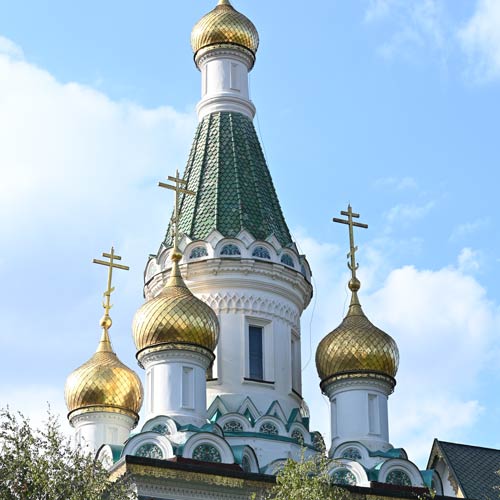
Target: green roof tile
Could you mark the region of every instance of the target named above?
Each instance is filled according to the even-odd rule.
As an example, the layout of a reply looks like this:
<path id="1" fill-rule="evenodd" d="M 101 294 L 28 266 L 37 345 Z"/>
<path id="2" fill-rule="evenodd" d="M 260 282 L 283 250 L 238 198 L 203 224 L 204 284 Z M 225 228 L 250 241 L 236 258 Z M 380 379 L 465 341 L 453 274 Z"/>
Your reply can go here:
<path id="1" fill-rule="evenodd" d="M 181 216 L 179 224 L 180 231 L 194 240 L 205 240 L 213 230 L 218 230 L 224 237 L 234 237 L 243 229 L 249 231 L 256 239 L 264 240 L 273 234 L 282 246 L 290 246 L 292 242 L 255 129 L 252 120 L 242 114 L 229 112 L 211 113 L 198 126 L 183 178 L 188 182 L 188 189 L 195 191 L 196 196 L 185 196 L 180 199 Z M 165 241 L 166 246 L 172 246 L 171 232 L 169 227 Z"/>

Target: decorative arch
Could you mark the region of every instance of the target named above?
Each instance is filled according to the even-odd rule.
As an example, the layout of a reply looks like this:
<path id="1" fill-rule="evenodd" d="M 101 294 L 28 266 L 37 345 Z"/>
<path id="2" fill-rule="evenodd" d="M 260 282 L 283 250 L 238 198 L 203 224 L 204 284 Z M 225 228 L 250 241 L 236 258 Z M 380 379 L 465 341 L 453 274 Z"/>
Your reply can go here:
<path id="1" fill-rule="evenodd" d="M 293 258 L 290 254 L 286 253 L 283 253 L 280 260 L 281 263 L 288 267 L 296 269 L 295 268 L 295 263 Z"/>
<path id="2" fill-rule="evenodd" d="M 273 461 L 266 466 L 265 471 L 264 473 L 268 475 L 272 475 L 276 476 L 284 467 L 287 461 L 287 459 L 278 459 Z"/>
<path id="3" fill-rule="evenodd" d="M 311 439 L 309 431 L 301 424 L 296 421 L 290 428 L 290 432 L 289 434 L 291 438 L 296 440 L 299 445 L 311 445 Z M 297 435 L 299 434 L 303 437 L 301 438 Z"/>
<path id="4" fill-rule="evenodd" d="M 337 447 L 334 451 L 332 455 L 333 459 L 344 459 L 362 462 L 366 462 L 369 458 L 369 453 L 365 446 L 358 442 L 346 442 Z"/>
<path id="5" fill-rule="evenodd" d="M 174 435 L 177 431 L 177 426 L 174 420 L 166 416 L 158 416 L 149 420 L 144 424 L 142 428 L 142 432 L 154 432 L 165 436 Z"/>
<path id="6" fill-rule="evenodd" d="M 208 257 L 208 253 L 207 248 L 203 245 L 195 245 L 189 252 L 189 258 L 190 260 L 194 260 L 199 259 L 204 257 Z"/>
<path id="7" fill-rule="evenodd" d="M 148 457 L 150 458 L 165 459 L 173 458 L 175 456 L 172 445 L 167 437 L 156 432 L 150 432 L 141 433 L 134 436 L 127 442 L 122 452 L 122 456 L 129 455 Z"/>
<path id="8" fill-rule="evenodd" d="M 241 250 L 239 246 L 233 243 L 226 243 L 220 250 L 219 255 L 225 257 L 240 257 L 241 255 Z"/>
<path id="9" fill-rule="evenodd" d="M 360 463 L 344 459 L 334 460 L 331 464 L 329 470 L 329 474 L 333 481 L 337 484 L 364 486 L 368 486 L 371 485 L 364 467 Z"/>
<path id="10" fill-rule="evenodd" d="M 247 432 L 251 430 L 251 425 L 249 419 L 242 415 L 238 413 L 229 413 L 219 418 L 218 422 L 224 433 L 241 432 Z"/>
<path id="11" fill-rule="evenodd" d="M 217 463 L 234 464 L 234 456 L 230 446 L 223 438 L 209 433 L 198 433 L 193 435 L 188 439 L 183 448 L 182 453 L 183 458 L 193 459 Z"/>
<path id="12" fill-rule="evenodd" d="M 259 464 L 257 456 L 254 450 L 250 446 L 246 445 L 241 445 L 232 447 L 235 458 L 235 462 L 240 465 L 244 472 L 259 473 Z"/>
<path id="13" fill-rule="evenodd" d="M 251 251 L 251 256 L 260 259 L 271 260 L 271 252 L 266 246 L 260 245 L 254 247 Z"/>
<path id="14" fill-rule="evenodd" d="M 402 459 L 388 459 L 380 468 L 378 480 L 383 483 L 421 487 L 426 487 L 419 469 L 412 462 Z"/>
<path id="15" fill-rule="evenodd" d="M 265 415 L 256 422 L 254 427 L 256 431 L 262 434 L 287 436 L 288 433 L 283 422 L 279 419 L 273 416 Z"/>

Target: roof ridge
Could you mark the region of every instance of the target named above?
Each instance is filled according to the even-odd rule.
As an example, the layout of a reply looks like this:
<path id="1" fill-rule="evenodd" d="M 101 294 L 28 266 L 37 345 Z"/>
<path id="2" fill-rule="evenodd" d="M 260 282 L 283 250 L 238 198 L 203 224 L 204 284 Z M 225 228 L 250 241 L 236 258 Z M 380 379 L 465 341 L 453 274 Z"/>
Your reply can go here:
<path id="1" fill-rule="evenodd" d="M 447 444 L 464 447 L 472 448 L 476 448 L 488 450 L 495 451 L 500 453 L 500 449 L 496 448 L 487 447 L 483 446 L 466 444 L 462 443 L 457 443 L 448 441 L 444 441 L 437 439 L 436 439 L 438 443 L 443 444 Z"/>

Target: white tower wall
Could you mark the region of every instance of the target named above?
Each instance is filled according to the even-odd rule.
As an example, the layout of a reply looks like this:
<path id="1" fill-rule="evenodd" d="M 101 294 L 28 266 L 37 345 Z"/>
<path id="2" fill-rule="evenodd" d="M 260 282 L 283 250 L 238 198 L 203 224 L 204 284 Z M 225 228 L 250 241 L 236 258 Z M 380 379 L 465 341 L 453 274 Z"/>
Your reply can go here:
<path id="1" fill-rule="evenodd" d="M 326 386 L 324 390 L 330 400 L 331 410 L 331 432 L 332 440 L 330 454 L 332 454 L 337 447 L 346 442 L 353 441 L 359 441 L 373 451 L 381 450 L 385 451 L 393 447 L 389 442 L 388 411 L 388 397 L 392 390 L 392 385 L 384 380 L 373 379 L 368 378 L 353 378 L 334 381 Z"/>
<path id="2" fill-rule="evenodd" d="M 70 423 L 75 430 L 74 434 L 75 444 L 91 454 L 95 454 L 103 444 L 118 445 L 122 445 L 129 437 L 131 431 L 135 425 L 135 419 L 130 416 L 118 413 L 110 412 L 100 412 L 96 411 L 79 414 L 70 418 Z"/>
<path id="3" fill-rule="evenodd" d="M 174 349 L 148 353 L 144 354 L 140 359 L 146 371 L 145 399 L 146 421 L 159 415 L 167 415 L 184 425 L 189 424 L 202 427 L 207 420 L 206 371 L 211 361 L 206 355 L 190 350 Z"/>
<path id="4" fill-rule="evenodd" d="M 228 47 L 224 48 L 212 49 L 197 58 L 197 64 L 202 74 L 202 98 L 197 107 L 198 116 L 200 121 L 206 116 L 215 112 L 228 111 L 239 112 L 253 119 L 256 111 L 249 95 L 249 72 L 253 62 L 249 55 L 240 49 Z"/>

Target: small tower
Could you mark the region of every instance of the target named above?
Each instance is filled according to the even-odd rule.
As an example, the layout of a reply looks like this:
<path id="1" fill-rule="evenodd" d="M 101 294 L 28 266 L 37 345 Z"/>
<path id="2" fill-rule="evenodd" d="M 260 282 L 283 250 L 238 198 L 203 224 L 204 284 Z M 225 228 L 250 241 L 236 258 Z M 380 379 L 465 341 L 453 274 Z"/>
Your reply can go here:
<path id="1" fill-rule="evenodd" d="M 115 263 L 122 258 L 111 249 L 110 253 L 102 254 L 109 262 L 94 259 L 94 263 L 109 266 L 108 287 L 105 293 L 105 314 L 100 323 L 103 330 L 96 352 L 88 361 L 69 375 L 65 388 L 65 398 L 68 410 L 68 419 L 75 432 L 76 445 L 94 454 L 103 444 L 122 445 L 128 438 L 131 430 L 137 425 L 143 397 L 143 387 L 136 373 L 121 362 L 113 350 L 109 335 L 112 321 L 109 315 L 111 293 L 115 290 L 111 286 L 113 268 L 128 270 L 128 267 Z"/>
<path id="2" fill-rule="evenodd" d="M 133 333 L 139 364 L 146 369 L 146 422 L 157 415 L 164 415 L 174 419 L 182 425 L 192 424 L 200 427 L 207 423 L 206 373 L 215 358 L 213 352 L 217 345 L 219 334 L 219 323 L 216 315 L 211 308 L 192 294 L 185 284 L 180 272 L 179 265 L 182 255 L 178 249 L 178 236 L 177 223 L 179 216 L 179 193 L 194 195 L 194 193 L 184 188 L 185 184 L 177 172 L 176 177 L 168 177 L 176 186 L 160 183 L 160 186 L 175 190 L 175 206 L 172 224 L 174 235 L 174 243 L 170 257 L 172 264 L 170 276 L 162 291 L 157 297 L 146 302 L 137 312 L 133 321 Z"/>
<path id="3" fill-rule="evenodd" d="M 349 205 L 347 212 L 340 212 L 349 219 L 335 219 L 333 221 L 349 225 L 350 242 L 349 265 L 352 275 L 349 285 L 352 295 L 348 313 L 341 324 L 321 341 L 316 352 L 316 364 L 321 383 L 321 389 L 329 397 L 331 405 L 331 433 L 332 439 L 330 455 L 336 455 L 335 450 L 345 442 L 359 442 L 372 451 L 386 451 L 392 447 L 389 441 L 388 416 L 388 396 L 392 393 L 396 383 L 395 377 L 398 369 L 399 355 L 397 345 L 391 337 L 371 323 L 365 315 L 359 302 L 358 293 L 361 285 L 356 275 L 357 265 L 355 256 L 357 248 L 354 244 L 353 227 L 369 227 L 352 220 L 359 217 Z"/>
<path id="4" fill-rule="evenodd" d="M 202 98 L 197 107 L 198 114 L 200 121 L 206 116 L 214 112 L 227 111 L 241 113 L 253 119 L 256 110 L 250 99 L 249 92 L 248 75 L 255 63 L 255 57 L 259 44 L 259 36 L 254 24 L 245 16 L 234 9 L 228 0 L 220 0 L 217 6 L 197 23 L 192 32 L 191 43 L 194 54 L 195 62 L 202 75 Z"/>

